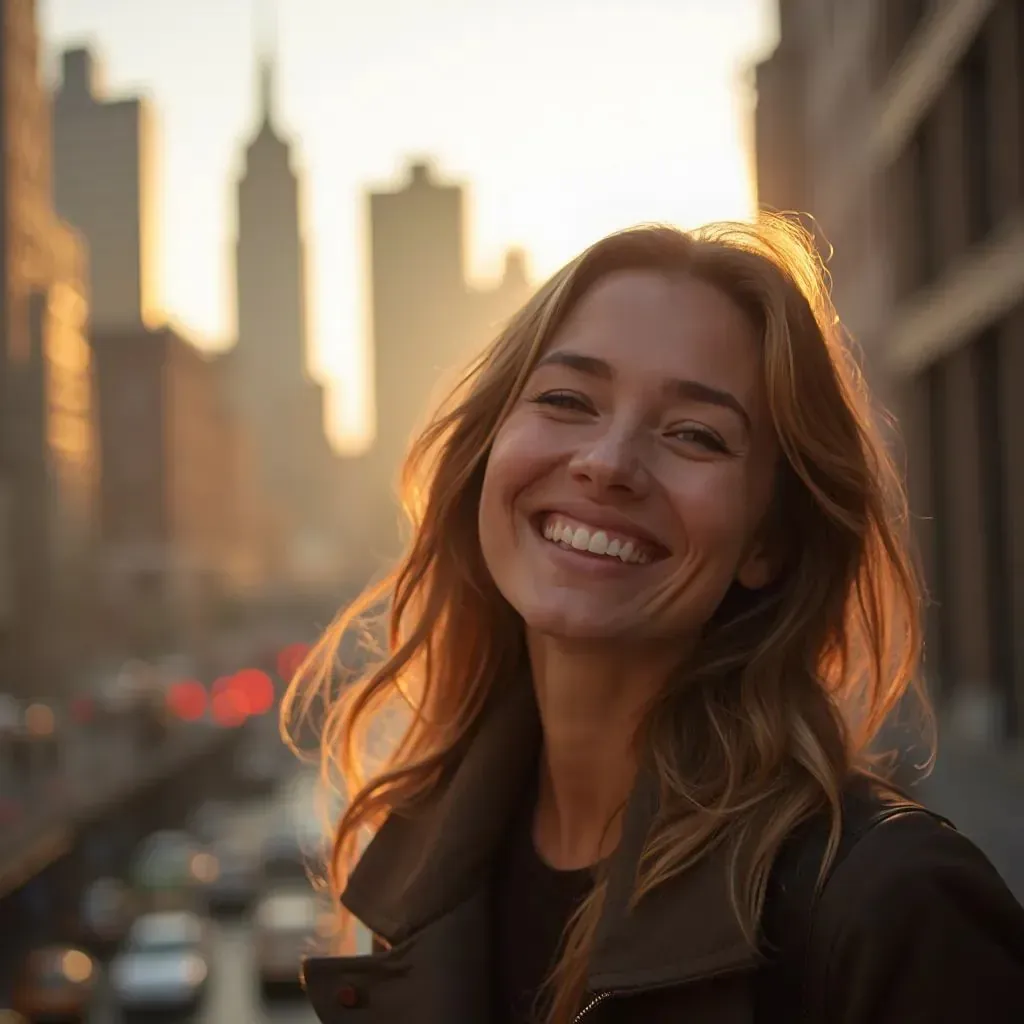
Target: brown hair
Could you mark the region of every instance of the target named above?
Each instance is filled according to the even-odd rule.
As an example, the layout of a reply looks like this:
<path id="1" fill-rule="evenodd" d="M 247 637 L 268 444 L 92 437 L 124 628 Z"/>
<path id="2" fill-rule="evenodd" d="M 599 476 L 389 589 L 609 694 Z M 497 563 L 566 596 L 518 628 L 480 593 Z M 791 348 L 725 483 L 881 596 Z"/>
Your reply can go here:
<path id="1" fill-rule="evenodd" d="M 887 715 L 917 680 L 919 591 L 902 536 L 907 516 L 901 483 L 878 432 L 864 384 L 828 297 L 824 270 L 807 233 L 792 221 L 765 215 L 756 223 L 715 224 L 691 233 L 661 226 L 635 228 L 602 239 L 553 276 L 484 352 L 412 447 L 403 472 L 404 504 L 413 529 L 407 551 L 391 574 L 338 617 L 294 682 L 285 705 L 286 723 L 333 689 L 338 647 L 347 630 L 390 597 L 386 653 L 359 681 L 328 701 L 321 756 L 347 782 L 349 803 L 337 827 L 329 878 L 339 891 L 356 856 L 359 834 L 436 789 L 465 748 L 491 692 L 523 663 L 523 623 L 496 591 L 482 558 L 476 521 L 483 474 L 492 440 L 541 353 L 582 295 L 601 277 L 618 269 L 646 269 L 687 274 L 715 285 L 739 304 L 759 331 L 768 403 L 782 454 L 775 497 L 782 567 L 775 583 L 754 595 L 734 586 L 708 626 L 682 685 L 668 684 L 644 723 L 642 743 L 661 784 L 662 808 L 644 855 L 635 900 L 723 843 L 733 852 L 734 909 L 751 943 L 755 943 L 767 878 L 782 841 L 799 822 L 828 805 L 833 825 L 824 872 L 838 838 L 840 789 L 852 766 L 867 762 L 870 745 Z M 563 954 L 551 978 L 551 1024 L 571 1021 L 584 991 L 589 950 L 605 896 L 601 880 L 569 926 Z M 397 699 L 407 712 L 399 741 L 382 764 L 368 774 L 361 763 L 369 726 Z"/>

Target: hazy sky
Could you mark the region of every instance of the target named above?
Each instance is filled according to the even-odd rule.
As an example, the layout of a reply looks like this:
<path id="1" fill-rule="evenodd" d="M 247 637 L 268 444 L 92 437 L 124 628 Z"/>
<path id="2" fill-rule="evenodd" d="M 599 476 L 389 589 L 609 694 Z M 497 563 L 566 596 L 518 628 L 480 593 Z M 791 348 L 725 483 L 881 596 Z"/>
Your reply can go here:
<path id="1" fill-rule="evenodd" d="M 536 276 L 545 276 L 602 234 L 644 220 L 663 220 L 690 226 L 715 218 L 748 216 L 752 206 L 749 140 L 752 98 L 747 68 L 770 47 L 775 33 L 774 0 L 286 0 L 278 0 L 278 111 L 298 144 L 298 161 L 303 170 L 311 274 L 313 365 L 333 386 L 334 436 L 352 441 L 364 433 L 367 412 L 365 330 L 365 189 L 394 181 L 409 157 L 433 156 L 444 173 L 471 183 L 471 266 L 481 279 L 495 273 L 508 244 L 527 247 Z M 155 101 L 161 128 L 161 267 L 164 304 L 170 313 L 197 332 L 203 344 L 221 346 L 231 339 L 235 317 L 229 259 L 235 232 L 234 185 L 255 117 L 254 12 L 265 0 L 39 0 L 41 26 L 54 69 L 60 48 L 90 42 L 102 59 L 110 94 L 146 93 Z"/>

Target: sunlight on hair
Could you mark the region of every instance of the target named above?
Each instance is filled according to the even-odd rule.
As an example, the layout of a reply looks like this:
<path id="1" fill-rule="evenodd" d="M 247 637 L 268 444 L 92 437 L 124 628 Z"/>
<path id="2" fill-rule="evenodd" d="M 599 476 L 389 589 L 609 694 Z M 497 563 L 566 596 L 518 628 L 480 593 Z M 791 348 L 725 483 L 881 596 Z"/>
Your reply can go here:
<path id="1" fill-rule="evenodd" d="M 528 684 L 523 623 L 498 592 L 482 560 L 477 523 L 481 483 L 491 444 L 537 360 L 586 290 L 607 274 L 623 269 L 651 269 L 703 279 L 733 299 L 757 329 L 772 423 L 782 452 L 772 509 L 763 528 L 778 557 L 775 579 L 759 592 L 734 585 L 702 633 L 696 652 L 653 705 L 640 731 L 646 753 L 661 782 L 659 822 L 645 852 L 635 902 L 724 843 L 731 851 L 733 905 L 750 943 L 755 943 L 768 875 L 781 844 L 796 825 L 826 807 L 832 824 L 822 877 L 838 843 L 841 787 L 851 767 L 875 764 L 872 745 L 884 721 L 912 687 L 927 710 L 918 672 L 920 591 L 907 548 L 907 510 L 900 479 L 881 437 L 859 367 L 829 298 L 827 275 L 808 232 L 793 220 L 767 214 L 755 223 L 713 224 L 689 234 L 660 224 L 631 229 L 601 240 L 548 280 L 473 365 L 411 448 L 402 476 L 404 507 L 411 529 L 407 552 L 389 575 L 338 616 L 297 674 L 285 701 L 282 728 L 294 737 L 301 723 L 313 719 L 320 734 L 323 775 L 345 793 L 345 804 L 335 828 L 329 882 L 336 898 L 365 840 L 386 818 L 436 794 L 499 687 Z M 605 895 L 600 881 L 569 926 L 563 954 L 550 980 L 550 1024 L 571 1022 L 584 990 L 588 958 Z M 689 582 L 678 578 L 644 598 L 652 616 L 672 606 Z M 365 667 L 348 670 L 338 661 L 343 639 L 362 629 Z"/>

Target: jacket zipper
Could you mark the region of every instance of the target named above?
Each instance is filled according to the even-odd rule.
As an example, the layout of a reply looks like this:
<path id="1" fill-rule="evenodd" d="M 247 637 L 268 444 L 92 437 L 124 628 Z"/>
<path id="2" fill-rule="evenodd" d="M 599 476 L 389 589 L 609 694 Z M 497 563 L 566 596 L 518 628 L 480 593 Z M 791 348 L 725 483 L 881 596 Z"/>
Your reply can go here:
<path id="1" fill-rule="evenodd" d="M 594 994 L 573 1019 L 572 1024 L 577 1024 L 598 1006 L 607 1000 L 624 994 L 623 990 L 603 990 Z M 708 972 L 701 976 L 701 980 L 707 980 L 724 977 L 737 973 L 743 973 L 733 968 L 726 968 L 720 970 Z M 666 988 L 672 988 L 677 987 L 675 983 L 647 986 L 643 991 L 655 991 Z"/>
<path id="2" fill-rule="evenodd" d="M 613 996 L 616 993 L 609 991 L 603 991 L 594 995 L 580 1010 L 573 1020 L 573 1024 L 577 1024 L 587 1015 L 600 1004 Z"/>

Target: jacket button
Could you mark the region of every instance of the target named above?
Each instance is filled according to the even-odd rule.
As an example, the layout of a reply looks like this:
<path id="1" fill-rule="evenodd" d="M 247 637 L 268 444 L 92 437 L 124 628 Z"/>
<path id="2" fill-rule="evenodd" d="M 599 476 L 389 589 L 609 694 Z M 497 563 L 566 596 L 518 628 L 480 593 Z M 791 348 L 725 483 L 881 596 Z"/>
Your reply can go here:
<path id="1" fill-rule="evenodd" d="M 337 992 L 337 1003 L 344 1008 L 355 1008 L 360 1004 L 359 992 L 355 986 L 351 985 L 343 985 Z"/>

